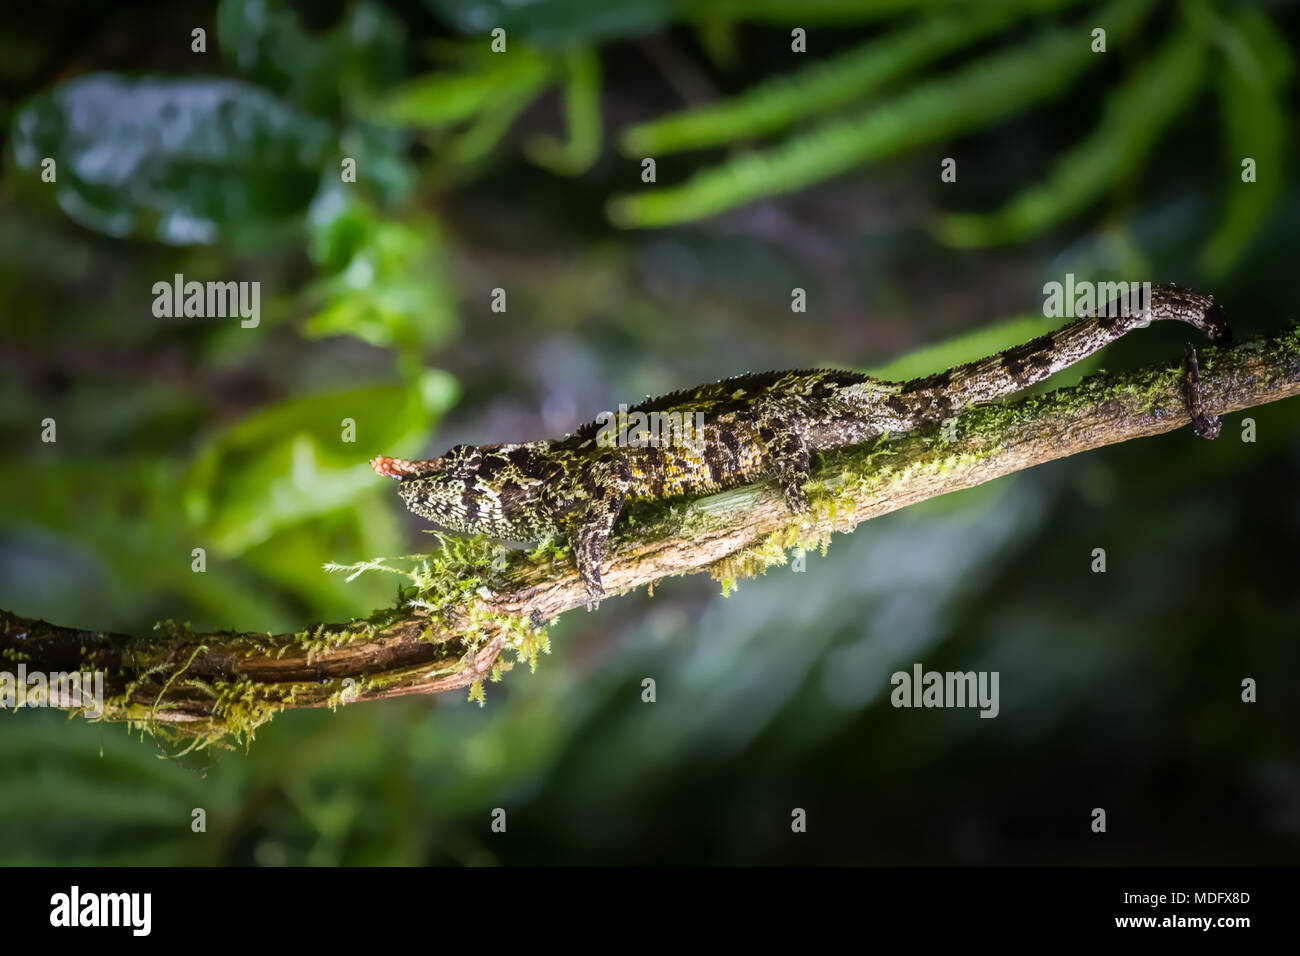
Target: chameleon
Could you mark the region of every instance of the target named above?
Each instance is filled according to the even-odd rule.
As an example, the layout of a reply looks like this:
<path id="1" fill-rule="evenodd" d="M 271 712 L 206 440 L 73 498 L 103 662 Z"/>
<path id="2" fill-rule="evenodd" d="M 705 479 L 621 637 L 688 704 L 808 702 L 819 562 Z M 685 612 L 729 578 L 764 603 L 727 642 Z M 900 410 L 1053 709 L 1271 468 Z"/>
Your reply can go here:
<path id="1" fill-rule="evenodd" d="M 457 445 L 438 458 L 419 460 L 378 457 L 369 462 L 377 474 L 399 479 L 398 492 L 408 509 L 453 531 L 517 541 L 535 541 L 558 533 L 571 547 L 590 611 L 605 594 L 601 574 L 611 533 L 627 500 L 710 494 L 774 477 L 792 514 L 809 512 L 808 483 L 814 455 L 942 421 L 969 407 L 1010 396 L 1087 357 L 1128 332 L 1157 320 L 1181 321 L 1199 330 L 1211 341 L 1228 342 L 1231 334 L 1221 309 L 1211 298 L 1172 285 L 1152 286 L 1147 310 L 1124 309 L 1120 300 L 1028 342 L 936 374 L 900 382 L 886 381 L 854 371 L 823 369 L 749 373 L 650 399 L 628 409 L 616 434 L 608 413 L 563 438 L 504 444 Z M 1188 405 L 1196 435 L 1216 438 L 1222 421 L 1206 413 L 1200 397 L 1196 350 L 1187 346 Z M 667 436 L 645 424 L 668 422 Z M 687 422 L 703 422 L 703 429 L 693 433 Z"/>

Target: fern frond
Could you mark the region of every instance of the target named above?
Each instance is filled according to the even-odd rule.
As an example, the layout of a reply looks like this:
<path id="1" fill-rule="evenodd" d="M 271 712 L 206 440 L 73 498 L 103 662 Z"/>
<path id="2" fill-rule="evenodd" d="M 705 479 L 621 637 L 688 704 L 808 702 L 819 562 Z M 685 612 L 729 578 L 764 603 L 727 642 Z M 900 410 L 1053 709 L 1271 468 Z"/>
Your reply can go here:
<path id="1" fill-rule="evenodd" d="M 987 215 L 965 214 L 945 216 L 937 228 L 939 239 L 953 246 L 979 246 L 1023 240 L 1077 213 L 1139 169 L 1160 136 L 1200 87 L 1204 76 L 1205 52 L 1200 37 L 1191 29 L 1183 29 L 1140 66 L 1107 99 L 1101 121 L 1089 137 L 1064 155 L 1046 179 L 1024 190 L 999 211 Z"/>
<path id="2" fill-rule="evenodd" d="M 379 106 L 377 119 L 399 125 L 435 127 L 454 125 L 501 104 L 509 102 L 524 94 L 540 92 L 553 78 L 556 64 L 553 58 L 518 47 L 508 56 L 497 56 L 480 61 L 464 71 L 428 73 L 406 82 L 387 95 Z"/>
<path id="3" fill-rule="evenodd" d="M 701 219 L 761 198 L 797 190 L 845 172 L 861 164 L 893 155 L 915 146 L 963 133 L 1064 92 L 1078 75 L 1100 58 L 1090 52 L 1088 28 L 1078 26 L 1048 30 L 1019 47 L 986 56 L 939 79 L 926 81 L 859 116 L 828 123 L 773 148 L 748 153 L 698 173 L 681 186 L 613 197 L 606 212 L 615 224 L 626 227 L 660 226 Z M 1106 24 L 1113 42 L 1131 34 L 1151 6 L 1150 0 L 1131 0 L 1113 4 L 1088 22 Z"/>
<path id="4" fill-rule="evenodd" d="M 601 109 L 602 76 L 599 58 L 592 48 L 580 48 L 569 53 L 565 58 L 564 110 L 568 129 L 567 143 L 548 136 L 538 136 L 527 144 L 527 154 L 535 163 L 563 175 L 577 175 L 589 169 L 599 156 L 603 135 L 603 125 Z"/>
<path id="5" fill-rule="evenodd" d="M 627 128 L 621 139 L 622 152 L 630 156 L 657 156 L 686 150 L 708 148 L 771 133 L 818 115 L 830 114 L 860 101 L 889 83 L 909 75 L 922 66 L 981 37 L 999 31 L 1026 12 L 1013 6 L 978 10 L 975 14 L 938 17 L 894 32 L 795 73 L 762 82 L 723 102 L 699 106 Z M 1075 0 L 1054 0 L 1058 7 Z"/>

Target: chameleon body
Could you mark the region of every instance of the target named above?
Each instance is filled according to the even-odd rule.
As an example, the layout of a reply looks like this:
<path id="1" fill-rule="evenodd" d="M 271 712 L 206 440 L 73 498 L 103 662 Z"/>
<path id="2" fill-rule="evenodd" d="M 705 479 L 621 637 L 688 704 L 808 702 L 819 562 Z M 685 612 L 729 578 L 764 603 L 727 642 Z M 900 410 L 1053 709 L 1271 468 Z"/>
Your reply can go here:
<path id="1" fill-rule="evenodd" d="M 627 499 L 657 499 L 710 493 L 775 477 L 793 514 L 809 510 L 805 488 L 814 454 L 865 442 L 887 433 L 896 434 L 955 415 L 967 407 L 1009 396 L 1088 356 L 1128 332 L 1157 320 L 1182 320 L 1218 342 L 1229 338 L 1228 326 L 1213 299 L 1171 286 L 1156 286 L 1147 311 L 1125 315 L 1117 303 L 1024 344 L 938 374 L 902 382 L 882 381 L 857 372 L 836 370 L 785 371 L 742 375 L 648 400 L 627 411 L 634 425 L 651 412 L 703 423 L 702 433 L 680 442 L 681 435 L 630 428 L 627 442 L 602 440 L 612 432 L 598 420 L 561 439 L 477 446 L 458 445 L 436 459 L 413 461 L 381 457 L 370 462 L 377 473 L 400 479 L 398 492 L 410 510 L 452 530 L 514 540 L 535 540 L 557 532 L 568 537 L 591 609 L 604 594 L 600 570 L 614 525 Z M 1189 403 L 1198 435 L 1217 436 L 1219 421 L 1204 414 L 1196 388 L 1194 350 L 1189 352 Z"/>

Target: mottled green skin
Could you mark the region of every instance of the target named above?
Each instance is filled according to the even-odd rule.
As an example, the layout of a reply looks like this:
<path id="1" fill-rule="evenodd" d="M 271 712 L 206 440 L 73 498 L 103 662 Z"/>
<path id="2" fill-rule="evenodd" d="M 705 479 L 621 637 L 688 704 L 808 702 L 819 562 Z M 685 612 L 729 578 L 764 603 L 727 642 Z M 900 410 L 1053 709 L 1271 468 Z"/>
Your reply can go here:
<path id="1" fill-rule="evenodd" d="M 399 493 L 410 510 L 452 530 L 527 541 L 558 532 L 568 537 L 592 607 L 604 594 L 600 571 L 610 533 L 626 501 L 712 493 L 775 476 L 793 514 L 808 511 L 807 483 L 813 453 L 862 443 L 886 433 L 898 433 L 957 414 L 966 407 L 1012 394 L 1089 355 L 1127 332 L 1155 320 L 1178 320 L 1200 328 L 1211 340 L 1227 337 L 1227 326 L 1211 299 L 1169 286 L 1155 287 L 1146 316 L 1103 315 L 1081 319 L 1028 343 L 936 375 L 899 383 L 884 382 L 855 372 L 831 370 L 790 371 L 743 375 L 641 402 L 628 413 L 678 413 L 692 420 L 697 413 L 704 417 L 703 441 L 606 446 L 597 440 L 601 426 L 595 421 L 563 439 L 511 444 L 454 447 L 441 457 L 420 462 L 381 458 L 371 462 L 378 473 L 400 478 Z"/>

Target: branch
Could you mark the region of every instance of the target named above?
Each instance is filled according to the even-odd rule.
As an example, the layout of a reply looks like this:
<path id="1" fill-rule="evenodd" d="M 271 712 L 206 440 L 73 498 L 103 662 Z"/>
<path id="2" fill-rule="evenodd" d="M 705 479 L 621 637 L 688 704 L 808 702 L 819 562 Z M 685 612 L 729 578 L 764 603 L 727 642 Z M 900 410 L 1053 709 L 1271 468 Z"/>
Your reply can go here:
<path id="1" fill-rule="evenodd" d="M 105 703 L 101 717 L 206 745 L 232 735 L 240 740 L 282 709 L 327 706 L 466 687 L 481 693 L 481 683 L 546 649 L 545 625 L 564 611 L 584 605 L 585 595 L 566 546 L 549 542 L 534 552 L 506 551 L 483 539 L 450 539 L 418 569 L 404 604 L 346 624 L 326 624 L 293 634 L 219 632 L 199 634 L 166 621 L 147 637 L 68 629 L 0 611 L 0 655 L 11 672 L 22 663 L 29 672 L 103 671 Z M 937 425 L 827 455 L 813 477 L 811 514 L 795 520 L 771 482 L 691 501 L 633 504 L 615 535 L 602 579 L 611 595 L 706 568 L 728 588 L 736 578 L 785 562 L 787 548 L 812 546 L 873 517 L 1026 468 L 1110 444 L 1184 428 L 1192 439 L 1182 366 L 1093 375 L 1074 387 L 966 411 L 947 434 Z M 1300 329 L 1226 349 L 1207 348 L 1200 353 L 1201 390 L 1208 410 L 1221 415 L 1300 394 Z M 49 703 L 88 713 L 53 688 Z"/>

